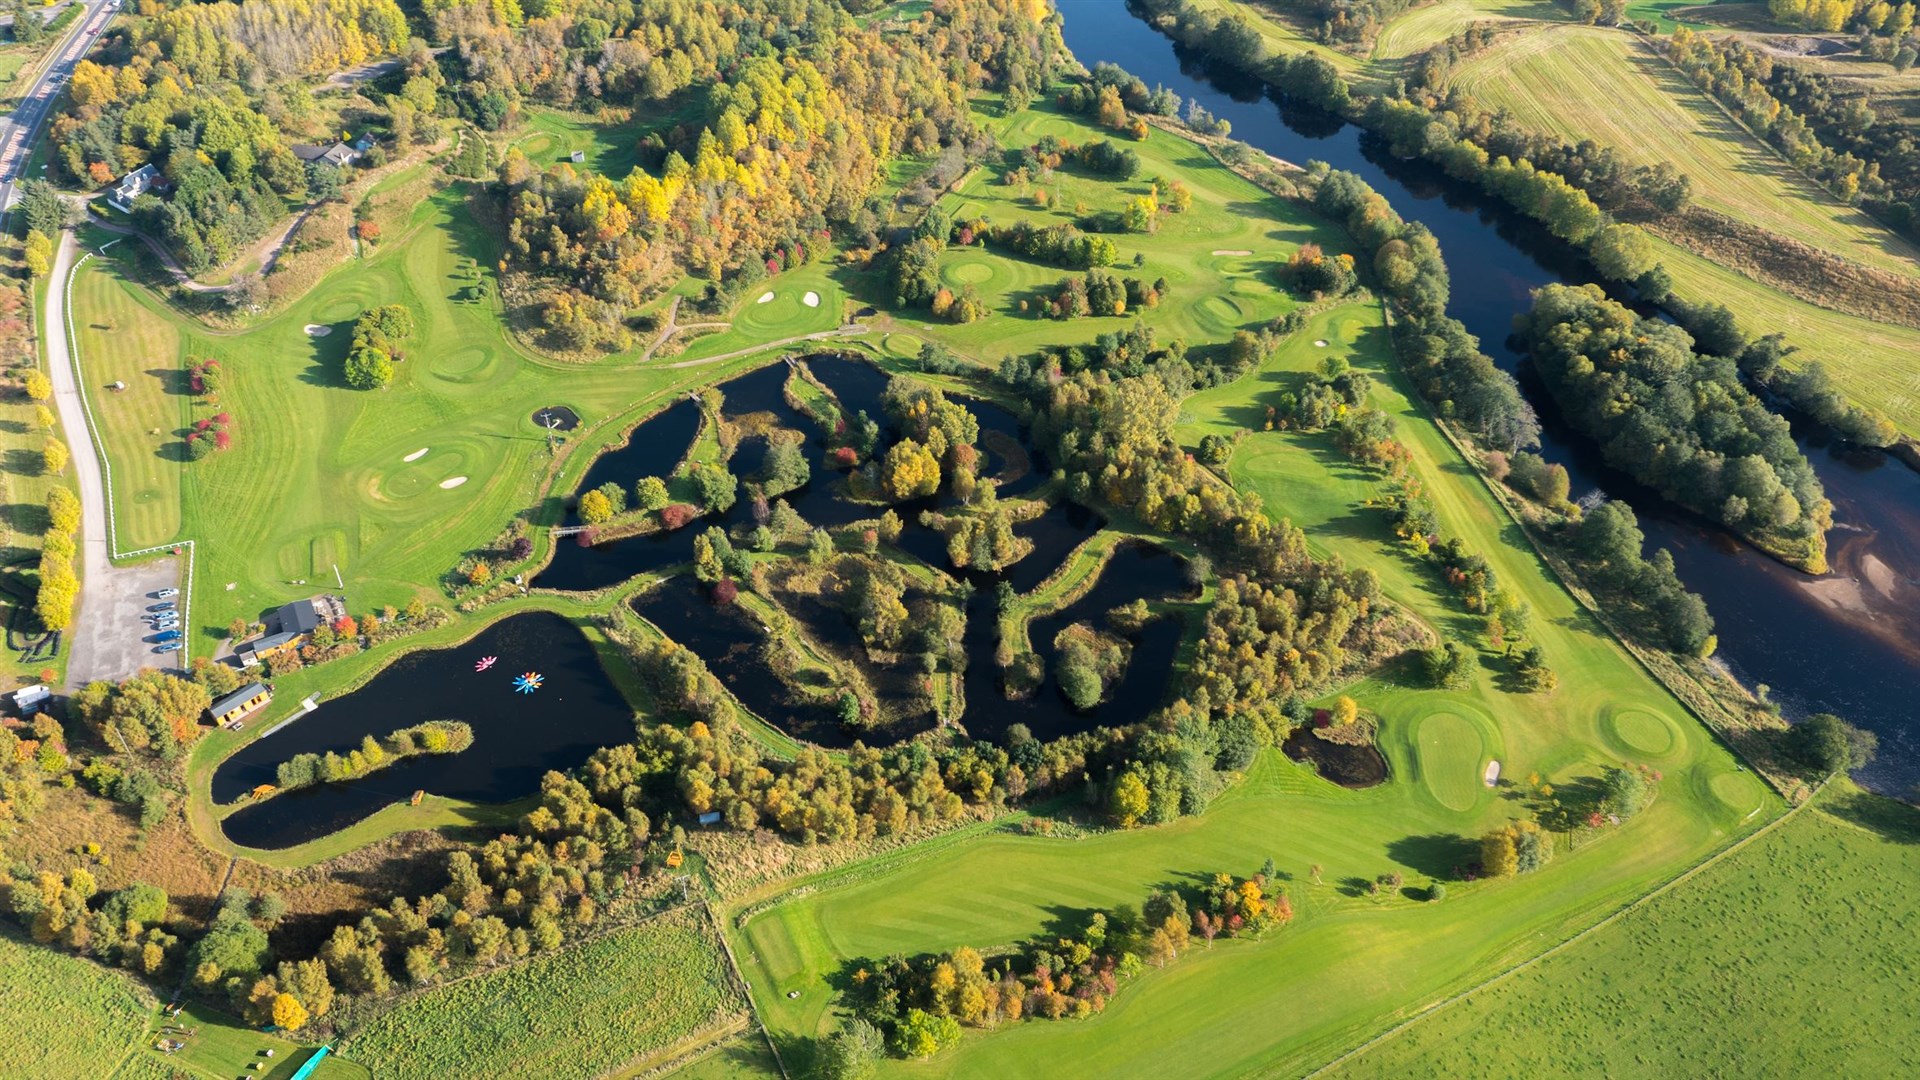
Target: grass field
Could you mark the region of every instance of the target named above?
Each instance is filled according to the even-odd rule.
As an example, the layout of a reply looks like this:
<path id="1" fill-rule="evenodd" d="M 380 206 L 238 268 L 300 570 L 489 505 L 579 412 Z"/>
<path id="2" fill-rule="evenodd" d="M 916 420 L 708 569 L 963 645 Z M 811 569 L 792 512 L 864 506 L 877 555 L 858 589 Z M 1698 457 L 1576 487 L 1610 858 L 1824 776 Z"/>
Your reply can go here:
<path id="1" fill-rule="evenodd" d="M 1440 0 L 1440 2 L 1418 6 L 1391 21 L 1376 38 L 1370 58 L 1378 65 L 1388 62 L 1401 62 L 1476 24 L 1497 23 L 1512 20 L 1553 20 L 1565 17 L 1564 9 L 1548 0 Z"/>
<path id="2" fill-rule="evenodd" d="M 0 933 L 0 1076 L 25 1080 L 68 1080 L 73 1077 L 107 1075 L 134 1050 L 153 1000 L 130 979 L 85 960 L 41 946 L 22 937 L 10 921 Z"/>
<path id="3" fill-rule="evenodd" d="M 1920 251 L 1805 177 L 1741 127 L 1682 74 L 1630 33 L 1595 27 L 1562 25 L 1533 27 L 1462 63 L 1452 83 L 1470 92 L 1485 107 L 1508 110 L 1523 127 L 1577 142 L 1585 138 L 1616 149 L 1631 166 L 1669 162 L 1694 181 L 1694 199 L 1699 205 L 1862 264 L 1909 274 L 1920 273 Z"/>
<path id="4" fill-rule="evenodd" d="M 958 1050 L 901 1074 L 954 1076 L 1129 1075 L 1194 1076 L 1303 1070 L 1330 1059 L 1395 1016 L 1573 933 L 1759 822 L 1755 806 L 1779 806 L 1554 583 L 1488 494 L 1394 379 L 1378 309 L 1353 303 L 1319 314 L 1255 375 L 1188 399 L 1183 440 L 1244 428 L 1266 395 L 1326 355 L 1311 342 L 1323 338 L 1380 381 L 1375 403 L 1397 415 L 1420 474 L 1430 481 L 1445 530 L 1487 553 L 1503 581 L 1534 604 L 1539 641 L 1563 679 L 1554 695 L 1516 695 L 1499 688 L 1494 660 L 1468 691 L 1412 689 L 1390 678 L 1369 679 L 1353 691 L 1381 721 L 1381 742 L 1395 779 L 1363 793 L 1337 788 L 1272 752 L 1203 815 L 1158 828 L 1068 841 L 1000 834 L 904 863 L 821 883 L 751 919 L 738 937 L 763 1020 L 800 1057 L 807 1037 L 831 1026 L 831 977 L 852 957 L 1009 943 L 1090 910 L 1137 901 L 1150 888 L 1277 861 L 1301 912 L 1293 926 L 1261 943 L 1223 943 L 1124 989 L 1103 1016 L 1078 1024 L 1032 1023 L 964 1041 Z M 1679 741 L 1657 804 L 1624 829 L 1590 837 L 1538 875 L 1506 882 L 1454 883 L 1444 905 L 1419 904 L 1412 890 L 1473 860 L 1468 838 L 1513 814 L 1515 804 L 1479 783 L 1486 756 L 1499 756 L 1508 777 L 1537 772 L 1563 789 L 1580 790 L 1602 768 L 1622 760 L 1602 733 L 1609 708 L 1624 705 L 1675 719 Z M 1378 482 L 1343 462 L 1321 435 L 1248 435 L 1231 461 L 1232 477 L 1307 530 L 1315 546 L 1377 569 L 1389 596 L 1467 641 L 1480 636 L 1427 567 L 1387 550 L 1383 521 L 1362 506 Z M 1406 874 L 1409 895 L 1372 897 L 1358 885 L 1392 869 Z M 1325 867 L 1324 885 L 1307 880 L 1313 864 Z"/>
<path id="5" fill-rule="evenodd" d="M 1425 1018 L 1331 1074 L 1340 1077 L 1477 1075 L 1732 1076 L 1889 1076 L 1905 1072 L 1919 1031 L 1909 995 L 1920 952 L 1911 928 L 1920 917 L 1911 883 L 1920 878 L 1920 814 L 1898 804 L 1848 791 L 1829 791 L 1810 808 L 1732 857 L 1590 938 L 1498 985 Z"/>
<path id="6" fill-rule="evenodd" d="M 461 1076 L 537 1076 L 559 1080 L 631 1074 L 666 1062 L 675 1046 L 706 1029 L 737 1021 L 746 1007 L 734 987 L 718 943 L 699 910 L 683 909 L 558 954 L 537 958 L 508 969 L 457 982 L 406 1001 L 353 1034 L 343 1051 L 383 1080 Z"/>

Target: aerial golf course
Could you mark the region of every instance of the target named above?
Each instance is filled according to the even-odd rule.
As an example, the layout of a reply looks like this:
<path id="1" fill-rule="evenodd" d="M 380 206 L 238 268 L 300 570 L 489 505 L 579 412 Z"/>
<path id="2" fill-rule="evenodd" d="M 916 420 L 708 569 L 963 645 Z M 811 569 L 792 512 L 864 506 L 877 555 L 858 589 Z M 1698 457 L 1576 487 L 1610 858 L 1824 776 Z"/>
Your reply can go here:
<path id="1" fill-rule="evenodd" d="M 809 352 L 843 352 L 893 375 L 919 371 L 922 345 L 949 358 L 927 384 L 1006 412 L 1017 403 L 992 373 L 1002 360 L 1145 326 L 1204 363 L 1223 358 L 1235 333 L 1288 325 L 1246 371 L 1175 402 L 1174 442 L 1198 459 L 1208 441 L 1228 448 L 1209 476 L 1302 530 L 1311 555 L 1373 573 L 1382 604 L 1428 639 L 1467 642 L 1479 664 L 1461 686 L 1434 687 L 1411 653 L 1311 694 L 1314 710 L 1351 696 L 1371 726 L 1385 781 L 1349 788 L 1271 745 L 1228 776 L 1205 810 L 1144 828 L 1107 827 L 1078 788 L 881 840 L 790 843 L 764 864 L 742 853 L 753 826 L 699 821 L 706 804 L 647 823 L 678 875 L 623 921 L 467 976 L 369 999 L 338 1031 L 336 1075 L 810 1076 L 870 962 L 971 948 L 989 956 L 1078 933 L 1093 915 L 1273 865 L 1294 916 L 1263 934 L 1192 941 L 1174 963 L 1131 974 L 1097 1015 L 971 1030 L 930 1060 L 882 1059 L 880 1076 L 1153 1076 L 1514 1074 L 1570 1068 L 1625 1077 L 1790 1070 L 1800 1044 L 1849 1038 L 1859 1017 L 1891 1024 L 1910 971 L 1847 969 L 1815 926 L 1820 911 L 1850 905 L 1865 940 L 1898 937 L 1913 916 L 1914 817 L 1837 780 L 1797 807 L 1741 761 L 1572 594 L 1402 370 L 1382 302 L 1365 289 L 1322 300 L 1290 293 L 1282 269 L 1304 245 L 1353 254 L 1347 231 L 1228 169 L 1202 143 L 1159 126 L 1132 143 L 1139 171 L 1119 181 L 1068 165 L 1029 185 L 972 166 L 934 201 L 952 220 L 1063 225 L 1120 210 L 1167 178 L 1190 190 L 1193 204 L 1144 235 L 1116 231 L 1114 273 L 1165 281 L 1167 295 L 1118 317 L 1042 315 L 1067 270 L 990 243 L 945 246 L 934 271 L 945 290 L 978 296 L 988 314 L 965 324 L 893 302 L 882 272 L 829 251 L 747 286 L 729 311 L 695 313 L 704 282 L 686 277 L 652 298 L 633 325 L 678 332 L 584 359 L 546 354 L 495 280 L 503 251 L 476 187 L 421 164 L 394 171 L 369 196 L 388 226 L 288 306 L 249 322 L 214 326 L 164 294 L 143 250 L 82 230 L 92 255 L 72 276 L 75 344 L 88 385 L 126 384 L 93 402 L 112 476 L 119 549 L 196 541 L 192 656 L 212 656 L 232 623 L 317 592 L 346 591 L 353 614 L 422 601 L 456 609 L 421 635 L 285 675 L 269 722 L 209 734 L 184 756 L 186 822 L 202 844 L 293 895 L 298 916 L 327 921 L 340 907 L 315 884 L 408 844 L 486 843 L 547 811 L 533 785 L 498 803 L 404 792 L 337 832 L 279 849 L 230 842 L 207 786 L 222 762 L 312 694 L 322 706 L 301 724 L 347 723 L 340 702 L 404 656 L 461 649 L 512 617 L 558 614 L 584 635 L 600 674 L 639 725 L 681 721 L 625 651 L 671 638 L 633 602 L 687 574 L 680 562 L 591 590 L 542 587 L 595 458 L 689 395 Z M 1386 414 L 1445 536 L 1461 540 L 1533 614 L 1528 640 L 1550 657 L 1558 688 L 1530 693 L 1437 565 L 1389 526 L 1384 475 L 1341 451 L 1328 431 L 1275 430 L 1268 407 L 1314 380 L 1332 358 L 1372 379 L 1364 404 Z M 49 1015 L 84 1005 L 96 1058 L 125 1080 L 164 1075 L 149 1002 L 127 983 L 80 991 L 73 957 L 49 955 L 48 975 L 10 987 Z M 1145 538 L 1185 559 L 1198 548 L 1116 511 L 999 614 L 1029 623 L 1064 609 L 1127 544 Z M 617 479 L 669 478 L 679 499 L 699 472 L 779 427 L 772 408 L 736 415 L 704 401 L 694 441 Z M 404 306 L 416 327 L 386 389 L 350 390 L 341 374 L 357 319 L 383 304 Z M 572 114 L 533 112 L 517 144 L 547 162 L 580 149 L 592 169 L 629 169 L 634 129 L 611 136 Z M 996 94 L 981 94 L 975 116 L 1007 148 L 1118 137 L 1046 99 L 1007 117 Z M 1532 814 L 1553 822 L 1550 861 L 1520 876 L 1481 877 L 1479 836 Z M 904 564 L 916 588 L 942 575 L 903 550 L 880 553 L 881 504 L 840 526 L 809 557 Z M 804 752 L 731 681 L 720 708 L 762 743 L 769 763 L 849 759 L 845 745 Z M 1426 9 L 1381 39 L 1379 59 L 1394 60 L 1495 8 L 1451 3 Z M 1653 776 L 1645 809 L 1609 823 L 1597 792 L 1616 766 Z M 530 726 L 578 719 L 552 671 L 510 701 Z M 509 570 L 527 586 L 487 596 L 470 568 L 511 536 L 528 544 Z M 797 369 L 776 389 L 848 428 L 832 391 Z M 803 538 L 768 537 L 742 580 L 801 561 Z M 233 447 L 189 461 L 182 436 L 219 414 Z M 0 1036 L 0 1074 L 32 1062 L 43 1024 Z M 760 635 L 774 637 L 779 606 L 763 587 L 738 598 Z M 1707 1010 L 1720 1045 L 1672 1026 L 1677 1001 Z M 946 710 L 961 673 L 928 660 L 925 695 Z M 1068 488 L 1064 471 L 1032 488 L 1035 520 Z M 1786 223 L 1833 241 L 1845 223 L 1803 214 Z M 546 406 L 572 410 L 580 425 L 558 433 L 533 419 Z M 1196 618 L 1183 625 L 1174 686 L 1193 663 Z M 936 718 L 962 727 L 1001 704 L 989 699 Z M 1770 173 L 1733 192 L 1744 201 L 1791 183 Z M 1169 608 L 1214 600 L 1218 574 Z M 1846 1055 L 1865 1074 L 1885 1063 L 1865 1045 Z M 831 669 L 816 642 L 797 635 L 805 664 Z M 209 1041 L 189 1071 L 220 1075 Z M 748 650 L 735 644 L 700 658 L 715 668 Z M 123 859 L 149 874 L 161 860 L 133 851 Z M 490 678 L 529 669 L 508 655 Z M 217 392 L 191 389 L 211 369 Z"/>

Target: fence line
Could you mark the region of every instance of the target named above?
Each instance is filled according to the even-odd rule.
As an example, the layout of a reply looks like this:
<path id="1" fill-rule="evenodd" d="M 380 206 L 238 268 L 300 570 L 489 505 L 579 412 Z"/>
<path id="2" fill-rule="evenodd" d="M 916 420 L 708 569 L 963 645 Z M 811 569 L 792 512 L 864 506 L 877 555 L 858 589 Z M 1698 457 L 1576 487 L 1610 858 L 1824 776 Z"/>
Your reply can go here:
<path id="1" fill-rule="evenodd" d="M 181 591 L 181 653 L 190 655 L 191 609 L 195 571 L 196 543 L 190 539 L 123 552 L 117 551 L 117 518 L 113 496 L 113 479 L 111 463 L 98 422 L 92 409 L 74 327 L 72 300 L 73 283 L 82 267 L 93 257 L 93 252 L 85 252 L 73 266 L 63 286 L 63 312 L 69 364 L 88 429 L 87 436 L 92 444 L 102 478 L 107 530 L 106 538 L 109 561 L 118 560 L 164 551 L 177 553 L 183 547 L 186 552 L 186 585 Z"/>

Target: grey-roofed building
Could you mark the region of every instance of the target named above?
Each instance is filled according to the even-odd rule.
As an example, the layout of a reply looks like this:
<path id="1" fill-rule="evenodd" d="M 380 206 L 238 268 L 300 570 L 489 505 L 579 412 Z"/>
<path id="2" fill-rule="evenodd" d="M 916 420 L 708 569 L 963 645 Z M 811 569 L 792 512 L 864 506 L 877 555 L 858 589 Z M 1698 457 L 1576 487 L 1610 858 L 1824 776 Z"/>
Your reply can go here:
<path id="1" fill-rule="evenodd" d="M 291 147 L 292 153 L 303 162 L 329 165 L 335 168 L 343 168 L 359 159 L 363 152 L 344 142 L 336 142 L 330 145 L 298 144 Z"/>
<path id="2" fill-rule="evenodd" d="M 208 711 L 216 723 L 224 725 L 235 722 L 271 701 L 271 690 L 265 685 L 255 681 L 213 702 Z"/>

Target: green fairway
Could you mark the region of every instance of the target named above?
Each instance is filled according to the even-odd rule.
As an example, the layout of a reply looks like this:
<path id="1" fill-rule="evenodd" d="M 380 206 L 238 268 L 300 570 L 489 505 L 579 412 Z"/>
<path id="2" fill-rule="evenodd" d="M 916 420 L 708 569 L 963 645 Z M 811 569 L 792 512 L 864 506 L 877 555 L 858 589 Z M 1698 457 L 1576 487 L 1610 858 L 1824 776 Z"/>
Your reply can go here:
<path id="1" fill-rule="evenodd" d="M 1465 537 L 1536 610 L 1536 636 L 1563 681 L 1552 695 L 1509 694 L 1487 669 L 1467 692 L 1435 691 L 1372 678 L 1352 691 L 1381 720 L 1380 742 L 1395 779 L 1365 792 L 1341 790 L 1271 752 L 1203 815 L 1164 826 L 1063 841 L 1003 833 L 824 881 L 753 917 L 737 936 L 764 1021 L 799 1056 L 804 1038 L 832 1027 L 833 980 L 851 957 L 1005 945 L 1096 909 L 1137 903 L 1147 890 L 1277 861 L 1299 913 L 1294 925 L 1259 942 L 1222 942 L 1123 988 L 1104 1013 L 1083 1023 L 1027 1023 L 965 1040 L 959 1048 L 899 1074 L 955 1076 L 1209 1076 L 1250 1071 L 1302 1072 L 1366 1038 L 1385 1018 L 1476 980 L 1586 926 L 1760 822 L 1750 811 L 1779 804 L 1752 787 L 1720 794 L 1721 778 L 1751 781 L 1697 723 L 1679 729 L 1656 804 L 1622 829 L 1591 834 L 1540 873 L 1505 882 L 1458 882 L 1460 868 L 1476 859 L 1470 839 L 1519 809 L 1481 783 L 1486 758 L 1499 755 L 1505 773 L 1577 787 L 1621 759 L 1602 730 L 1609 709 L 1626 704 L 1659 714 L 1681 711 L 1550 577 L 1483 487 L 1399 385 L 1377 307 L 1355 302 L 1318 314 L 1254 375 L 1188 399 L 1186 439 L 1233 431 L 1264 415 L 1263 397 L 1337 350 L 1377 379 L 1375 403 L 1395 414 L 1448 533 Z M 1248 434 L 1232 458 L 1232 477 L 1308 531 L 1312 544 L 1378 570 L 1387 593 L 1420 617 L 1473 642 L 1482 635 L 1428 566 L 1390 549 L 1383 519 L 1363 505 L 1379 481 L 1345 462 L 1322 434 Z M 1369 895 L 1363 884 L 1390 870 L 1406 875 L 1406 894 Z M 1425 881 L 1451 879 L 1445 904 L 1419 903 Z"/>
<path id="2" fill-rule="evenodd" d="M 997 168 L 978 169 L 939 205 L 958 221 L 982 218 L 999 227 L 1023 220 L 1041 226 L 1073 222 L 1095 212 L 1118 212 L 1131 197 L 1151 193 L 1154 176 L 1178 178 L 1192 190 L 1192 207 L 1185 213 L 1162 213 L 1155 233 L 1109 233 L 1121 256 L 1111 272 L 1151 283 L 1164 277 L 1170 292 L 1157 307 L 1130 309 L 1124 317 L 1082 317 L 1063 322 L 1043 315 L 1042 292 L 1051 292 L 1063 278 L 1081 273 L 1024 259 L 990 245 L 948 248 L 939 262 L 942 281 L 956 293 L 973 287 L 992 314 L 971 324 L 954 325 L 922 308 L 891 312 L 894 322 L 916 334 L 941 340 L 960 352 L 990 363 L 1046 345 L 1084 343 L 1140 320 L 1155 329 L 1163 340 L 1184 339 L 1199 353 L 1222 347 L 1236 330 L 1258 328 L 1298 305 L 1273 282 L 1276 270 L 1302 243 L 1316 243 L 1331 252 L 1348 247 L 1344 234 L 1295 211 L 1213 161 L 1203 147 L 1156 129 L 1139 142 L 1047 105 L 1038 105 L 1008 120 L 983 116 L 1004 147 L 1025 147 L 1050 134 L 1075 145 L 1106 138 L 1140 156 L 1137 176 L 1121 183 L 1063 166 L 1046 181 L 1022 186 L 1003 183 Z M 865 275 L 858 284 L 878 305 L 892 306 L 877 275 Z M 1035 188 L 1047 190 L 1052 204 L 1042 209 L 1031 198 Z"/>
<path id="3" fill-rule="evenodd" d="M 234 1017 L 200 1005 L 187 1005 L 177 1016 L 169 1017 L 156 1010 L 149 1022 L 150 1034 L 119 1076 L 132 1077 L 158 1069 L 160 1077 L 170 1075 L 168 1070 L 190 1068 L 200 1075 L 219 1077 L 252 1075 L 264 1080 L 287 1080 L 314 1054 L 316 1047 L 253 1029 Z M 366 1068 L 330 1053 L 310 1075 L 315 1080 L 367 1080 L 371 1075 Z M 192 1030 L 184 1048 L 169 1054 L 151 1045 L 163 1037 L 178 1037 L 177 1032 L 164 1032 L 168 1027 Z"/>
<path id="4" fill-rule="evenodd" d="M 1731 1076 L 1894 1076 L 1910 1071 L 1910 1051 L 1920 1033 L 1911 1008 L 1911 975 L 1920 968 L 1920 946 L 1911 930 L 1920 915 L 1912 884 L 1920 875 L 1920 814 L 1897 803 L 1848 791 L 1831 791 L 1774 832 L 1589 938 L 1500 984 L 1422 1019 L 1345 1064 L 1337 1077 L 1583 1075 L 1618 1077 Z M 1836 953 L 1835 917 L 1845 919 L 1845 939 L 1860 946 L 1854 961 Z"/>
<path id="5" fill-rule="evenodd" d="M 542 107 L 529 107 L 522 132 L 510 145 L 520 150 L 532 163 L 543 168 L 571 160 L 572 153 L 581 152 L 584 160 L 575 167 L 600 173 L 619 182 L 640 165 L 639 144 L 650 132 L 665 130 L 696 115 L 694 110 L 651 111 L 647 117 L 637 117 L 624 123 L 608 123 L 605 118 Z"/>

